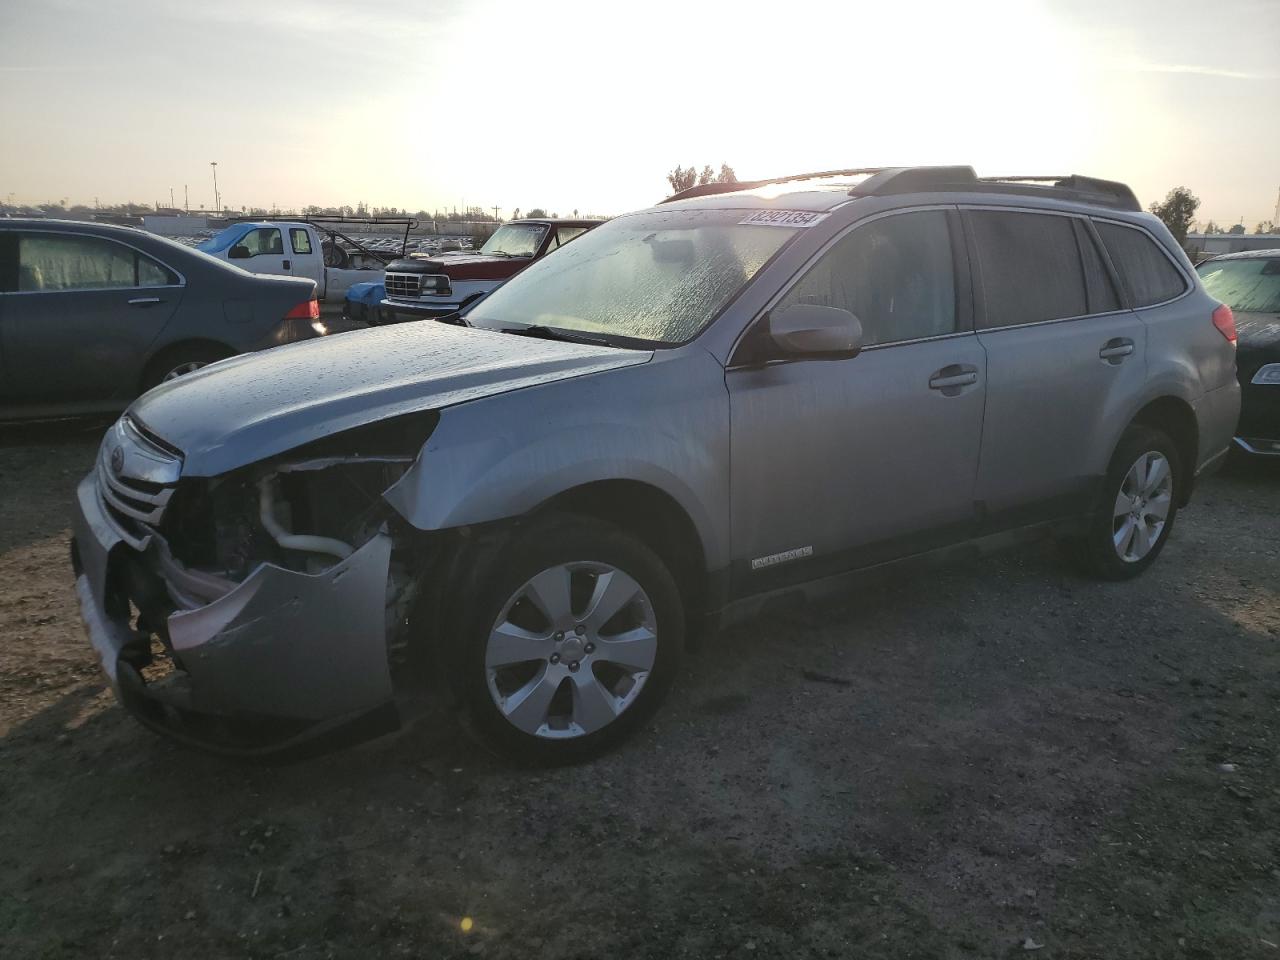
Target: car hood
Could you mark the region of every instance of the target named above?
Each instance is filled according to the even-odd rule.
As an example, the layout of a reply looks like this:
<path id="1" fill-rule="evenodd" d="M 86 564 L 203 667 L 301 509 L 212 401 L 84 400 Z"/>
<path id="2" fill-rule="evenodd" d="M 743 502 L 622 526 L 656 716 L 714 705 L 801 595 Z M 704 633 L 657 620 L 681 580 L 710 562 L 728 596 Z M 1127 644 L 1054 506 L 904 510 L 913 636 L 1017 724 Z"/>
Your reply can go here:
<path id="1" fill-rule="evenodd" d="M 159 438 L 182 452 L 184 476 L 214 476 L 286 451 L 322 437 L 403 414 L 432 410 L 544 383 L 644 363 L 653 352 L 553 341 L 429 322 L 417 322 L 352 332 L 231 358 L 162 385 L 143 395 L 129 408 L 129 415 Z"/>
<path id="2" fill-rule="evenodd" d="M 505 279 L 515 274 L 532 262 L 532 258 L 496 256 L 474 253 L 434 255 L 428 258 L 414 257 L 398 260 L 388 265 L 387 271 L 422 274 L 444 274 L 454 280 Z"/>

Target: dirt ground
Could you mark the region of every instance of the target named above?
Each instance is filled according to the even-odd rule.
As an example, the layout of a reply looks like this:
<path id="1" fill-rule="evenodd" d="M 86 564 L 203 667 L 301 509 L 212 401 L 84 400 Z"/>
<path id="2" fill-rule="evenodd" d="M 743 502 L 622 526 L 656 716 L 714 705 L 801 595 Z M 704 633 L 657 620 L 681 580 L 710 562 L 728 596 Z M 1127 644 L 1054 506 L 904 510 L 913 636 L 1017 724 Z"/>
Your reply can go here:
<path id="1" fill-rule="evenodd" d="M 550 772 L 515 771 L 480 751 L 437 709 L 401 735 L 288 767 L 241 766 L 180 749 L 142 729 L 113 703 L 78 621 L 68 562 L 68 505 L 104 425 L 8 431 L 0 444 L 0 957 L 533 957 L 716 958 L 801 957 L 1280 958 L 1280 469 L 1238 468 L 1205 483 L 1158 564 L 1138 582 L 1102 585 L 1077 578 L 1047 544 L 966 565 L 889 578 L 842 600 L 760 619 L 703 643 L 655 724 L 627 747 L 593 764 Z"/>

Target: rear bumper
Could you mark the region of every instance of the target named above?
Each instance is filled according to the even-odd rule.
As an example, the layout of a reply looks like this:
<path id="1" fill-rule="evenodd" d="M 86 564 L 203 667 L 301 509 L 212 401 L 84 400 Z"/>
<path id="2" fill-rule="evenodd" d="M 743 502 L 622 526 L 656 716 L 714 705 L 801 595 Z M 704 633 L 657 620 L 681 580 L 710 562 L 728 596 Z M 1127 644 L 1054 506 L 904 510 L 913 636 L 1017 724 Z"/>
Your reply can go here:
<path id="1" fill-rule="evenodd" d="M 1233 381 L 1227 385 L 1206 393 L 1193 405 L 1199 429 L 1199 462 L 1196 466 L 1195 475 L 1199 476 L 1211 472 L 1219 466 L 1229 450 L 1240 415 L 1240 387 Z"/>
<path id="2" fill-rule="evenodd" d="M 125 541 L 104 509 L 92 472 L 77 488 L 72 555 L 81 614 L 90 641 L 121 705 L 148 727 L 189 744 L 223 754 L 253 757 L 283 754 L 332 739 L 347 743 L 391 730 L 398 726 L 385 643 L 385 595 L 391 544 L 386 535 L 376 536 L 344 561 L 314 576 L 263 564 L 222 596 L 200 607 L 178 608 L 148 624 L 158 591 L 174 592 L 156 573 L 161 547 L 156 536 L 140 552 Z M 165 648 L 159 658 L 152 655 L 152 632 Z M 130 607 L 145 611 L 135 621 Z"/>

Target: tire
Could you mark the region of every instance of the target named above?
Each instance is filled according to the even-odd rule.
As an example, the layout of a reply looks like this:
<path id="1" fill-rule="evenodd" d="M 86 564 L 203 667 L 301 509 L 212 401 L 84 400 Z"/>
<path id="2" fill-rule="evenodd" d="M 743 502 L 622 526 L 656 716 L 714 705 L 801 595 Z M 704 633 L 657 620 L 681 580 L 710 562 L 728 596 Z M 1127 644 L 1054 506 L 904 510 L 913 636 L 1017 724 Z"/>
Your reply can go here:
<path id="1" fill-rule="evenodd" d="M 322 245 L 322 253 L 325 266 L 342 269 L 347 268 L 350 261 L 350 257 L 347 251 L 339 245 L 331 241 L 324 241 Z"/>
<path id="2" fill-rule="evenodd" d="M 148 365 L 141 384 L 143 393 L 168 380 L 233 355 L 231 351 L 207 343 L 194 343 L 190 344 L 179 344 L 161 351 Z"/>
<path id="3" fill-rule="evenodd" d="M 1133 578 L 1142 573 L 1156 560 L 1172 532 L 1178 509 L 1178 500 L 1186 481 L 1177 448 L 1166 433 L 1150 426 L 1134 424 L 1126 430 L 1118 444 L 1084 535 L 1072 544 L 1074 554 L 1085 572 L 1102 579 L 1119 581 Z"/>
<path id="4" fill-rule="evenodd" d="M 572 763 L 595 757 L 627 738 L 653 714 L 676 676 L 684 647 L 684 611 L 673 577 L 652 550 L 610 523 L 562 513 L 538 519 L 506 542 L 484 569 L 472 572 L 472 588 L 453 592 L 467 605 L 445 620 L 461 627 L 444 633 L 457 639 L 455 648 L 442 652 L 451 683 L 474 732 L 497 751 L 519 762 L 540 765 Z"/>

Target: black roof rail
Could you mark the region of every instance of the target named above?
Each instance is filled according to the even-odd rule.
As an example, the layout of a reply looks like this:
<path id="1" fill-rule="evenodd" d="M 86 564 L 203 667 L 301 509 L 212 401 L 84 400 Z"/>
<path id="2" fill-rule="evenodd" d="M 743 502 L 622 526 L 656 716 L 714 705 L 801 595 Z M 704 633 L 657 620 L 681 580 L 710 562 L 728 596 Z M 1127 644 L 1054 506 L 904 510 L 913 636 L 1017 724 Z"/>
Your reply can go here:
<path id="1" fill-rule="evenodd" d="M 933 167 L 909 167 L 885 169 L 849 191 L 851 196 L 880 196 L 906 193 L 955 191 L 1049 197 L 1134 211 L 1142 209 L 1133 191 L 1123 183 L 1073 174 L 1040 176 L 1024 175 L 978 178 L 970 166 L 937 166 Z"/>
<path id="2" fill-rule="evenodd" d="M 806 180 L 846 176 L 875 175 L 886 168 L 856 168 L 796 174 L 779 177 L 751 181 L 717 182 L 696 185 L 664 199 L 662 203 L 703 196 L 754 189 L 762 186 Z"/>
<path id="3" fill-rule="evenodd" d="M 797 174 L 767 179 L 726 183 L 718 182 L 696 185 L 665 199 L 663 203 L 678 200 L 758 188 L 767 185 L 844 176 L 868 176 L 867 180 L 849 189 L 849 195 L 855 197 L 896 195 L 909 193 L 950 192 L 990 193 L 1046 197 L 1139 212 L 1142 208 L 1130 187 L 1123 183 L 1078 175 L 1019 175 L 996 177 L 978 177 L 971 165 L 939 166 L 856 168 Z"/>

